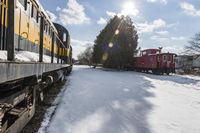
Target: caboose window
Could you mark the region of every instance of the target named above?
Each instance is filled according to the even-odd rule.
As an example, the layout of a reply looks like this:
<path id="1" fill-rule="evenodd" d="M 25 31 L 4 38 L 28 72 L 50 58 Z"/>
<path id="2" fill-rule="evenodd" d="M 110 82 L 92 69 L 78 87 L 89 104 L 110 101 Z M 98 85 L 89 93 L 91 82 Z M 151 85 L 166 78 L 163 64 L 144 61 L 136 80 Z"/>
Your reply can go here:
<path id="1" fill-rule="evenodd" d="M 164 62 L 165 61 L 167 60 L 167 56 L 165 54 L 163 57 Z"/>
<path id="2" fill-rule="evenodd" d="M 172 60 L 172 56 L 170 55 L 168 55 L 168 61 L 171 61 Z"/>
<path id="3" fill-rule="evenodd" d="M 160 56 L 157 57 L 158 62 L 160 62 Z"/>
<path id="4" fill-rule="evenodd" d="M 143 50 L 142 55 L 146 55 L 147 53 L 148 52 L 144 51 Z"/>

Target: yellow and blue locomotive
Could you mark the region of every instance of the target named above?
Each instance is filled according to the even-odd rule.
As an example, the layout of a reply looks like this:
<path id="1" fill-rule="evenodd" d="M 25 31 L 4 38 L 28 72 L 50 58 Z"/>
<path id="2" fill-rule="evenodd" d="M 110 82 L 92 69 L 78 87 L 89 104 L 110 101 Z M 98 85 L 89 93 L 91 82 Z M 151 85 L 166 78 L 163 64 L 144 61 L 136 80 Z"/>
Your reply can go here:
<path id="1" fill-rule="evenodd" d="M 70 39 L 69 32 L 62 25 L 53 23 L 41 5 L 38 0 L 0 0 L 0 133 L 19 133 L 21 130 L 33 116 L 35 111 L 35 105 L 36 97 L 40 97 L 42 101 L 43 89 L 58 81 L 62 81 L 65 76 L 71 72 L 72 68 L 72 48 L 70 44 Z"/>

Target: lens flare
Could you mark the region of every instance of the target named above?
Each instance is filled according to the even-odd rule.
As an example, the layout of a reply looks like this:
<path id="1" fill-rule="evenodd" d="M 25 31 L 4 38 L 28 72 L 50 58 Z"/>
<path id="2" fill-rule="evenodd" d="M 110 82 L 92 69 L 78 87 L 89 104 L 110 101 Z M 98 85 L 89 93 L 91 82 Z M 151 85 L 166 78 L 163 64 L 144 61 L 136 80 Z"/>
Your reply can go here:
<path id="1" fill-rule="evenodd" d="M 111 41 L 108 46 L 111 48 L 113 47 L 113 43 Z"/>
<path id="2" fill-rule="evenodd" d="M 115 35 L 118 35 L 119 34 L 119 30 L 118 29 L 115 31 Z"/>
<path id="3" fill-rule="evenodd" d="M 105 61 L 108 59 L 108 53 L 104 53 L 102 57 L 102 60 Z"/>

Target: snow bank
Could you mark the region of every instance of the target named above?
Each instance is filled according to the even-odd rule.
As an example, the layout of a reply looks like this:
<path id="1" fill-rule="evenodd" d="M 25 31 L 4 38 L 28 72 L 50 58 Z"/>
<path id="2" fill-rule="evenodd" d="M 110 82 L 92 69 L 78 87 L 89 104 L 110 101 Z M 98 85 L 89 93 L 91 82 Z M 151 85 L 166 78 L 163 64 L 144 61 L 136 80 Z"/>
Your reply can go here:
<path id="1" fill-rule="evenodd" d="M 74 68 L 73 74 L 69 77 L 70 82 L 67 87 L 67 91 L 64 92 L 54 116 L 48 126 L 46 132 L 51 133 L 59 132 L 62 133 L 199 133 L 200 129 L 199 125 L 200 121 L 200 77 L 190 76 L 181 76 L 177 75 L 167 76 L 160 76 L 134 72 L 110 71 L 103 69 L 94 69 L 87 67 L 78 67 L 80 66 Z"/>
<path id="2" fill-rule="evenodd" d="M 45 116 L 45 118 L 42 123 L 41 126 L 41 127 L 38 131 L 38 133 L 45 133 L 47 128 L 48 128 L 48 127 L 50 123 L 54 113 L 55 113 L 57 106 L 61 100 L 62 97 L 64 92 L 66 89 L 67 88 L 63 88 L 56 98 L 54 102 L 53 102 L 51 107 L 47 109 Z"/>
<path id="3" fill-rule="evenodd" d="M 37 53 L 32 52 L 28 51 L 15 51 L 15 60 L 21 62 L 38 62 L 39 60 L 39 54 Z M 6 61 L 7 59 L 7 51 L 4 51 L 0 50 L 0 61 L 3 60 L 1 61 Z M 43 62 L 47 63 L 51 63 L 51 56 L 43 55 Z M 54 57 L 54 63 L 58 62 L 57 61 L 56 57 L 55 59 Z"/>
<path id="4" fill-rule="evenodd" d="M 4 51 L 0 50 L 0 61 L 2 60 L 6 61 L 4 60 L 7 60 L 7 51 Z"/>

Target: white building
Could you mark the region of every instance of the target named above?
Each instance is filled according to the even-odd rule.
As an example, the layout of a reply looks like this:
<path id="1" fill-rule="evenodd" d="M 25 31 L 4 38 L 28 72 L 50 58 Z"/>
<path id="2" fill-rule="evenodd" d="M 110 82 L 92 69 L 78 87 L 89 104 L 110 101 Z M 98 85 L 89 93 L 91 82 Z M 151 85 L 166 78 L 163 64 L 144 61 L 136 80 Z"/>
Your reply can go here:
<path id="1" fill-rule="evenodd" d="M 176 57 L 175 61 L 176 65 L 176 69 L 190 70 L 191 69 L 200 68 L 200 55 L 180 55 Z"/>

